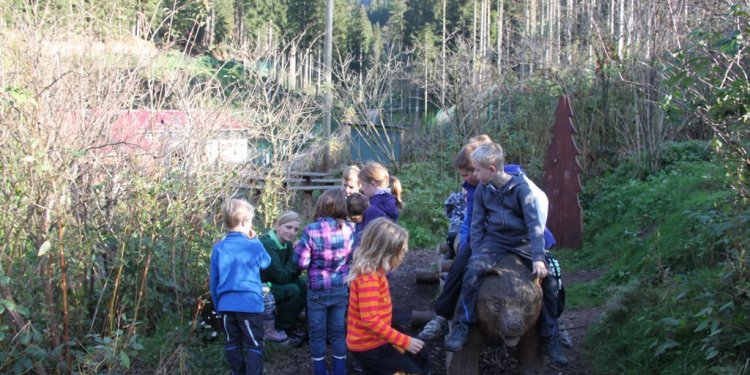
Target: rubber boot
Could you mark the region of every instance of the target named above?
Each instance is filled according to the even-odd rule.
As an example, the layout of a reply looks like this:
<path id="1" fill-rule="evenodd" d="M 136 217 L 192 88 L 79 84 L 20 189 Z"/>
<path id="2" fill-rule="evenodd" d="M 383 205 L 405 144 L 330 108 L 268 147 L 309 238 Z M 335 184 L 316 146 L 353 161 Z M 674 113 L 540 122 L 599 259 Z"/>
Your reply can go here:
<path id="1" fill-rule="evenodd" d="M 325 359 L 321 359 L 323 360 L 313 360 L 313 375 L 328 375 L 327 372 L 326 364 Z"/>
<path id="2" fill-rule="evenodd" d="M 338 358 L 334 355 L 333 364 L 333 370 L 332 375 L 346 375 L 347 373 L 347 364 L 346 355 L 342 358 Z"/>
<path id="3" fill-rule="evenodd" d="M 271 342 L 285 342 L 288 338 L 285 332 L 281 330 L 275 330 L 275 320 L 271 319 L 263 320 L 264 336 L 264 340 Z"/>
<path id="4" fill-rule="evenodd" d="M 262 351 L 257 349 L 250 349 L 246 351 L 246 374 L 259 375 L 263 375 L 263 359 L 264 355 Z"/>
<path id="5" fill-rule="evenodd" d="M 542 337 L 542 353 L 547 356 L 552 363 L 558 366 L 564 366 L 568 364 L 568 359 L 565 357 L 558 341 L 558 336 L 551 336 L 549 337 Z"/>

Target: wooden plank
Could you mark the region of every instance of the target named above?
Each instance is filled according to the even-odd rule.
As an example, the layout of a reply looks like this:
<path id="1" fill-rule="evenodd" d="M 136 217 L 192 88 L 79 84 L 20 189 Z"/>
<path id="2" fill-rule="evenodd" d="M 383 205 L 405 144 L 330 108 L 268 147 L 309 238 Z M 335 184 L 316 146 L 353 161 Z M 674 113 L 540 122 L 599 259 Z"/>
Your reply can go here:
<path id="1" fill-rule="evenodd" d="M 424 268 L 418 269 L 415 273 L 415 281 L 418 283 L 430 283 L 430 284 L 439 282 L 439 277 L 440 275 L 438 271 L 432 268 Z"/>
<path id="2" fill-rule="evenodd" d="M 331 176 L 331 173 L 325 172 L 319 172 L 299 171 L 292 171 L 288 173 L 293 176 L 304 177 L 318 177 L 323 178 Z"/>
<path id="3" fill-rule="evenodd" d="M 340 185 L 291 185 L 287 186 L 287 190 L 304 191 L 329 190 L 340 188 Z M 261 189 L 265 188 L 265 183 L 262 181 L 258 181 L 250 184 L 242 184 L 236 185 L 240 189 Z"/>
<path id="4" fill-rule="evenodd" d="M 301 191 L 307 191 L 328 190 L 338 189 L 341 187 L 337 185 L 333 186 L 329 185 L 316 185 L 314 186 L 290 186 L 289 188 L 290 190 Z"/>
<path id="5" fill-rule="evenodd" d="M 282 183 L 292 184 L 295 183 L 299 183 L 308 182 L 308 180 L 307 179 L 299 178 L 284 178 L 286 179 L 282 179 Z M 261 177 L 258 177 L 254 178 L 247 178 L 246 181 L 250 181 L 265 182 L 266 180 L 265 178 Z"/>
<path id="6" fill-rule="evenodd" d="M 337 184 L 341 183 L 342 179 L 338 178 L 314 178 L 310 180 L 311 183 L 316 184 Z"/>

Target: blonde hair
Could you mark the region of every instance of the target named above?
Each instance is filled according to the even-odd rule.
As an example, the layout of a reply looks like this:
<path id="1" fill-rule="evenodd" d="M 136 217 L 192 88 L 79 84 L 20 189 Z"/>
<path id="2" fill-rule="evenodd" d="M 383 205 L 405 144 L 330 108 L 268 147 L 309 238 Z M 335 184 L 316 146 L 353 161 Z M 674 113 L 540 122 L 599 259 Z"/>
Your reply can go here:
<path id="1" fill-rule="evenodd" d="M 408 232 L 403 228 L 389 219 L 384 217 L 379 217 L 368 224 L 363 233 L 361 242 L 359 247 L 354 253 L 352 263 L 346 281 L 348 283 L 355 279 L 357 276 L 382 270 L 383 272 L 387 272 L 399 266 L 403 260 L 403 258 L 408 249 Z"/>
<path id="2" fill-rule="evenodd" d="M 373 183 L 377 186 L 381 188 L 387 188 L 389 184 L 390 175 L 386 167 L 379 163 L 373 161 L 369 161 L 360 171 L 358 175 L 360 181 L 369 183 Z"/>
<path id="3" fill-rule="evenodd" d="M 398 178 L 389 174 L 388 169 L 378 162 L 370 161 L 359 171 L 359 178 L 360 182 L 373 183 L 380 188 L 388 188 L 391 184 L 391 193 L 396 199 L 398 209 L 402 208 L 403 204 L 401 196 L 402 192 L 402 186 Z"/>
<path id="4" fill-rule="evenodd" d="M 403 209 L 403 204 L 401 196 L 402 194 L 402 186 L 400 180 L 395 176 L 390 176 L 391 194 L 395 197 L 396 201 L 396 205 L 399 209 Z"/>
<path id="5" fill-rule="evenodd" d="M 274 227 L 276 227 L 292 222 L 300 222 L 301 220 L 300 215 L 294 211 L 288 210 L 289 211 L 285 211 L 279 215 L 275 222 Z"/>
<path id="6" fill-rule="evenodd" d="M 224 223 L 227 228 L 234 228 L 240 225 L 244 222 L 252 222 L 254 215 L 254 208 L 250 203 L 243 199 L 231 198 L 222 205 L 222 214 Z"/>
<path id="7" fill-rule="evenodd" d="M 500 170 L 504 169 L 504 153 L 501 146 L 496 143 L 483 144 L 475 150 L 471 155 L 474 164 L 487 168 L 493 166 Z"/>
<path id="8" fill-rule="evenodd" d="M 342 180 L 345 181 L 351 181 L 353 177 L 358 179 L 357 180 L 359 181 L 359 177 L 360 169 L 359 167 L 355 165 L 351 165 L 344 169 L 344 170 L 342 174 Z"/>

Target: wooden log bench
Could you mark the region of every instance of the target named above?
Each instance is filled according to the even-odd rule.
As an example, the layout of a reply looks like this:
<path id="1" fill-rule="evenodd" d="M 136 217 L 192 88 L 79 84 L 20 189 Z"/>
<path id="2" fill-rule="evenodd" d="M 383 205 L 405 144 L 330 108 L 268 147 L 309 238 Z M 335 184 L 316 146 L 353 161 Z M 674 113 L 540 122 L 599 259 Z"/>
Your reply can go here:
<path id="1" fill-rule="evenodd" d="M 281 188 L 285 189 L 291 192 L 302 192 L 300 213 L 307 217 L 311 216 L 314 205 L 314 192 L 330 190 L 341 188 L 341 178 L 338 178 L 327 172 L 299 171 L 290 171 L 287 176 L 281 179 Z M 248 197 L 257 196 L 266 188 L 267 182 L 267 177 L 258 175 L 250 175 L 245 177 L 238 188 L 247 192 Z"/>
<path id="2" fill-rule="evenodd" d="M 332 178 L 330 173 L 322 172 L 291 171 L 288 176 L 281 179 L 282 187 L 288 190 L 293 191 L 311 192 L 329 190 L 337 188 L 341 186 L 341 178 Z M 239 188 L 253 191 L 258 193 L 265 188 L 267 176 L 251 175 L 245 177 L 243 182 L 239 186 Z"/>

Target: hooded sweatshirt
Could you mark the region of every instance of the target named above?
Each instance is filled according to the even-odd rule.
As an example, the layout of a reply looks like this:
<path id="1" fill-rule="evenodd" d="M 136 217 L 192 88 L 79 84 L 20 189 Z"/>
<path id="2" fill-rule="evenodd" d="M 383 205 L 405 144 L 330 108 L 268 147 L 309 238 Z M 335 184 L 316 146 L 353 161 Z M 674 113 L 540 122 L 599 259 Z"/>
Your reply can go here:
<path id="1" fill-rule="evenodd" d="M 396 204 L 396 198 L 391 194 L 389 189 L 381 189 L 374 195 L 369 198 L 370 205 L 363 214 L 362 228 L 366 228 L 370 222 L 379 217 L 387 217 L 393 221 L 398 222 L 399 210 Z"/>

